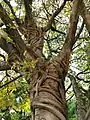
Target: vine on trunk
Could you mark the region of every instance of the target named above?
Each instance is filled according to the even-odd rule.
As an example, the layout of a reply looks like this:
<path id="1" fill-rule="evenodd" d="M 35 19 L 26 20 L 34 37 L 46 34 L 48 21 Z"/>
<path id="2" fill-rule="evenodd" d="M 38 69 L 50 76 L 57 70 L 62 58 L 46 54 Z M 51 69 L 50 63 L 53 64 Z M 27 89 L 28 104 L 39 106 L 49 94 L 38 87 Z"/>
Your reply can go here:
<path id="1" fill-rule="evenodd" d="M 64 62 L 63 61 L 59 62 L 55 61 L 43 61 L 45 60 L 40 61 L 42 60 L 38 61 L 34 70 L 32 74 L 30 82 L 30 86 L 32 86 L 31 91 L 31 109 L 32 107 L 33 111 L 36 111 L 34 110 L 38 108 L 42 109 L 47 110 L 53 114 L 59 119 L 61 119 L 66 120 L 66 116 L 65 116 L 66 114 L 64 110 L 65 110 L 64 108 L 66 107 L 65 104 L 66 103 L 65 98 L 65 92 L 64 83 L 62 82 L 64 82 L 63 78 L 64 80 L 63 71 L 65 74 L 66 70 L 66 66 Z M 34 112 L 35 117 L 40 115 L 38 115 Z M 61 68 L 58 68 L 59 67 Z"/>

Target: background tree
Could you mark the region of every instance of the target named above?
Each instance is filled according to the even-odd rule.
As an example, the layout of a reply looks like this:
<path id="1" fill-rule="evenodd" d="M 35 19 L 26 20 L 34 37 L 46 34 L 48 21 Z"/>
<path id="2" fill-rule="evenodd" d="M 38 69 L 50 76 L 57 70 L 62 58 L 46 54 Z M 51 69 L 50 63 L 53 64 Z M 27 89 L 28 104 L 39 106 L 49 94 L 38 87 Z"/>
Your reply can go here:
<path id="1" fill-rule="evenodd" d="M 90 64 L 89 59 L 90 55 L 89 54 L 89 47 L 90 39 L 89 41 L 90 29 L 90 15 L 89 11 L 86 7 L 86 5 L 89 9 L 88 3 L 90 2 L 88 1 L 84 3 L 82 0 L 73 0 L 73 2 L 69 1 L 59 1 L 55 0 L 51 1 L 50 0 L 36 1 L 29 0 L 17 1 L 2 0 L 0 4 L 0 36 L 1 57 L 0 64 L 0 71 L 5 71 L 2 72 L 4 77 L 1 79 L 0 86 L 1 90 L 0 97 L 2 102 L 1 106 L 1 113 L 4 110 L 6 116 L 2 115 L 4 119 L 13 119 L 13 115 L 10 114 L 12 108 L 18 115 L 16 119 L 28 119 L 29 111 L 28 113 L 29 101 L 29 95 L 30 93 L 31 107 L 33 113 L 32 116 L 32 120 L 41 120 L 45 119 L 54 120 L 67 120 L 67 110 L 65 92 L 69 93 L 68 91 L 73 89 L 70 88 L 72 83 L 74 92 L 76 97 L 78 117 L 77 119 L 89 119 L 90 108 L 86 104 L 86 110 L 83 109 L 84 103 L 90 104 L 89 100 L 90 100 L 88 93 L 89 89 L 89 79 L 88 74 L 90 73 L 89 64 Z M 66 82 L 70 83 L 69 79 L 71 80 L 71 84 L 65 89 L 64 85 L 65 79 L 67 72 L 69 73 L 67 77 Z M 70 55 L 72 51 L 71 62 L 69 72 L 68 71 Z M 73 72 L 71 65 L 76 64 L 76 71 Z M 73 93 L 70 92 L 69 97 L 70 97 L 67 101 L 73 97 Z M 83 88 L 83 84 L 87 83 L 87 88 Z M 78 66 L 80 68 L 78 74 L 76 73 Z M 86 29 L 84 28 L 84 24 L 86 25 Z M 82 74 L 84 78 L 80 77 Z M 81 58 L 83 54 L 84 58 Z M 80 80 L 77 83 L 76 80 Z M 87 28 L 88 34 L 86 31 Z M 3 51 L 5 52 L 3 55 Z M 83 111 L 83 115 L 81 114 Z"/>

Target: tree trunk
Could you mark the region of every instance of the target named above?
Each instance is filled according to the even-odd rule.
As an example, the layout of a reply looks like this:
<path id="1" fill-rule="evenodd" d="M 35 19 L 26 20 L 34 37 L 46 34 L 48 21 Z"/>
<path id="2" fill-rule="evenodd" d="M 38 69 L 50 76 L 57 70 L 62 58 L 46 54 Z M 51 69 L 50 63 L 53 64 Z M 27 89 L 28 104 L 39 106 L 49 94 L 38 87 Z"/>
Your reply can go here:
<path id="1" fill-rule="evenodd" d="M 32 86 L 31 91 L 31 108 L 33 111 L 33 113 L 32 120 L 66 120 L 67 116 L 67 110 L 66 106 L 65 91 L 64 82 L 65 76 L 63 68 L 66 67 L 57 60 L 49 61 L 45 61 L 40 59 L 36 65 L 36 66 L 32 74 L 30 81 L 30 86 Z"/>
<path id="2" fill-rule="evenodd" d="M 74 0 L 72 8 L 72 12 L 70 18 L 70 23 L 66 38 L 66 39 L 60 52 L 55 59 L 51 60 L 50 61 L 41 59 L 44 41 L 43 38 L 45 33 L 52 27 L 52 23 L 54 19 L 60 12 L 64 7 L 67 0 L 63 1 L 63 3 L 60 8 L 55 11 L 51 17 L 47 25 L 43 28 L 38 27 L 35 22 L 33 17 L 32 10 L 32 0 L 24 0 L 25 12 L 25 19 L 24 24 L 22 28 L 24 27 L 24 32 L 25 41 L 23 41 L 23 40 L 17 29 L 14 29 L 14 25 L 12 21 L 6 13 L 1 4 L 0 5 L 0 16 L 2 20 L 5 24 L 7 29 L 11 26 L 9 29 L 8 33 L 11 38 L 14 42 L 15 43 L 15 47 L 11 46 L 13 48 L 18 51 L 18 52 L 14 51 L 17 55 L 16 57 L 12 52 L 12 54 L 14 57 L 13 61 L 9 60 L 11 64 L 11 62 L 17 62 L 17 61 L 21 62 L 20 60 L 30 62 L 36 60 L 36 65 L 31 75 L 30 80 L 30 85 L 31 89 L 30 92 L 31 108 L 33 112 L 32 119 L 33 120 L 66 120 L 67 118 L 67 112 L 65 95 L 65 91 L 64 82 L 66 74 L 68 70 L 69 60 L 71 51 L 73 46 L 77 40 L 75 37 L 77 27 L 77 23 L 79 14 L 79 6 L 82 0 Z M 8 54 L 9 56 L 9 51 L 8 51 L 5 46 L 4 49 Z M 19 61 L 18 56 L 21 58 Z M 7 42 L 6 42 L 8 46 L 9 46 Z M 13 57 L 8 56 L 11 58 Z M 18 53 L 19 52 L 19 56 Z"/>
<path id="3" fill-rule="evenodd" d="M 37 55 L 38 57 L 36 65 L 32 73 L 30 80 L 30 85 L 31 89 L 30 92 L 31 108 L 33 112 L 32 119 L 33 120 L 66 120 L 67 118 L 67 111 L 65 95 L 65 91 L 64 82 L 66 74 L 68 70 L 68 69 L 70 54 L 72 50 L 72 48 L 76 41 L 75 36 L 76 31 L 77 27 L 78 13 L 79 4 L 80 0 L 78 0 L 74 3 L 70 21 L 70 27 L 69 27 L 67 36 L 61 51 L 60 52 L 53 60 L 44 60 L 40 58 L 42 52 L 43 44 L 43 40 L 42 40 L 45 31 L 41 30 L 42 29 L 37 29 L 37 27 L 33 26 L 30 25 L 31 33 L 30 30 L 28 32 L 30 37 L 35 39 L 30 39 L 31 44 L 30 44 L 33 50 Z M 32 32 L 34 33 L 35 31 L 36 29 L 36 35 L 37 36 L 31 37 L 30 35 L 33 35 Z M 38 32 L 37 32 L 38 30 L 40 31 Z M 34 29 L 31 28 L 33 27 Z"/>

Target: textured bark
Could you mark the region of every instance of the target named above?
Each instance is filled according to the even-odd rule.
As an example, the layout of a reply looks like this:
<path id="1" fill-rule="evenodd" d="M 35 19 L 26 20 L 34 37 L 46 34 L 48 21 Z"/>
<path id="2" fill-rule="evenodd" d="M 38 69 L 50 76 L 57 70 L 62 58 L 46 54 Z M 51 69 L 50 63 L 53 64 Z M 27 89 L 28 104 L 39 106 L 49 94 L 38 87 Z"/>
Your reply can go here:
<path id="1" fill-rule="evenodd" d="M 44 120 L 42 119 L 49 120 L 66 120 L 67 115 L 66 112 L 67 114 L 65 95 L 64 81 L 65 77 L 64 72 L 65 72 L 62 67 L 63 67 L 65 67 L 64 65 L 62 66 L 62 62 L 61 64 L 60 62 L 55 60 L 53 61 L 46 61 L 40 60 L 37 64 L 35 70 L 34 70 L 30 80 L 31 82 L 30 86 L 32 86 L 31 93 L 31 109 L 32 107 L 34 111 L 35 109 L 34 118 L 35 116 L 35 120 Z"/>
<path id="2" fill-rule="evenodd" d="M 8 49 L 4 47 L 3 42 L 0 42 L 0 47 L 2 47 L 8 54 L 8 55 L 12 53 L 12 49 L 14 51 L 15 55 L 10 55 L 13 56 L 18 55 L 14 59 L 10 59 L 13 61 L 11 62 L 16 62 L 16 58 L 19 63 L 20 61 L 20 60 L 29 62 L 33 60 L 36 60 L 36 65 L 30 77 L 30 92 L 31 108 L 33 112 L 32 119 L 33 120 L 66 120 L 67 118 L 67 109 L 66 104 L 65 91 L 64 82 L 66 74 L 67 74 L 70 56 L 71 51 L 73 46 L 77 40 L 75 37 L 79 13 L 80 4 L 82 0 L 74 0 L 73 2 L 72 11 L 70 19 L 70 23 L 66 39 L 61 51 L 60 52 L 53 60 L 44 60 L 41 58 L 42 54 L 43 46 L 44 42 L 43 38 L 45 34 L 45 32 L 49 30 L 51 27 L 54 19 L 59 13 L 63 8 L 66 2 L 65 0 L 64 2 L 60 8 L 56 10 L 54 14 L 52 15 L 50 20 L 46 27 L 42 28 L 38 27 L 35 22 L 32 15 L 32 7 L 31 9 L 32 4 L 32 0 L 24 0 L 25 12 L 26 10 L 24 25 L 24 29 L 22 29 L 26 32 L 24 34 L 25 40 L 25 44 L 21 37 L 18 31 L 15 27 L 12 21 L 6 13 L 5 9 L 3 8 L 1 4 L 0 5 L 0 17 L 6 26 L 6 30 L 9 28 L 9 31 L 6 31 L 10 37 L 13 41 L 15 45 L 16 46 L 11 45 L 11 48 L 8 47 L 9 45 L 8 43 L 4 41 L 5 45 L 9 48 L 9 51 Z M 26 56 L 23 56 L 23 55 L 26 50 Z"/>
<path id="3" fill-rule="evenodd" d="M 86 7 L 84 3 L 85 2 L 82 2 L 80 8 L 80 13 L 83 19 L 85 24 L 86 24 L 86 27 L 88 31 L 88 32 L 90 36 L 90 11 L 86 9 Z"/>
<path id="4" fill-rule="evenodd" d="M 67 111 L 66 104 L 65 93 L 64 82 L 66 74 L 68 70 L 69 60 L 71 51 L 74 44 L 76 42 L 75 35 L 77 27 L 78 13 L 79 9 L 79 5 L 81 1 L 79 0 L 80 1 L 76 0 L 78 1 L 74 1 L 74 3 L 73 7 L 70 21 L 70 25 L 66 39 L 66 40 L 60 53 L 54 60 L 49 61 L 45 61 L 41 59 L 39 59 L 33 72 L 31 76 L 30 82 L 31 90 L 31 107 L 33 111 L 33 113 L 32 120 L 66 120 L 67 118 Z M 29 41 L 32 42 L 32 40 Z"/>
<path id="5" fill-rule="evenodd" d="M 40 57 L 42 53 L 43 43 L 43 38 L 44 32 L 34 24 L 34 21 L 33 24 L 29 24 L 27 33 L 27 37 L 28 41 L 30 44 L 30 46 L 37 55 L 38 56 L 38 59 L 35 67 L 32 73 L 30 80 L 30 84 L 31 90 L 30 89 L 31 95 L 30 93 L 31 103 L 31 108 L 33 112 L 32 119 L 33 120 L 53 120 L 66 120 L 66 107 L 65 94 L 64 81 L 66 73 L 67 72 L 66 67 L 67 67 L 65 63 L 61 61 L 59 61 L 59 57 L 58 57 L 51 61 L 44 60 L 41 58 L 39 58 Z M 64 56 L 67 57 L 67 55 Z"/>

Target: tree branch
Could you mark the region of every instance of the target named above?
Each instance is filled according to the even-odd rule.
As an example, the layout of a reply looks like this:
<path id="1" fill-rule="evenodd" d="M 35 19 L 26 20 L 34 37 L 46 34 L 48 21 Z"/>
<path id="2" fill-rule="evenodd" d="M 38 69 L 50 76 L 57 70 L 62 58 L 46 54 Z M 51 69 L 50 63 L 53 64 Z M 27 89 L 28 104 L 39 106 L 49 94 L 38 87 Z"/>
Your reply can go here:
<path id="1" fill-rule="evenodd" d="M 65 35 L 66 35 L 66 33 L 58 30 L 56 30 L 56 27 L 55 29 L 52 25 L 51 28 L 51 30 L 62 34 Z"/>
<path id="2" fill-rule="evenodd" d="M 68 102 L 69 101 L 73 98 L 74 94 L 73 95 L 69 97 L 66 101 Z"/>
<path id="3" fill-rule="evenodd" d="M 74 0 L 73 3 L 72 12 L 70 18 L 70 26 L 68 30 L 67 37 L 65 43 L 66 44 L 70 45 L 68 46 L 71 50 L 72 48 L 75 43 L 77 39 L 75 39 L 76 29 L 77 31 L 77 25 L 79 14 L 79 8 L 82 0 L 75 0 L 77 1 Z"/>
<path id="4" fill-rule="evenodd" d="M 2 57 L 5 62 L 5 56 L 4 55 L 0 53 L 0 57 Z"/>
<path id="5" fill-rule="evenodd" d="M 82 32 L 84 27 L 84 22 L 82 22 L 82 24 L 80 28 L 78 33 L 77 34 L 75 38 L 77 40 L 75 40 L 76 42 Z"/>
<path id="6" fill-rule="evenodd" d="M 43 29 L 45 32 L 49 30 L 51 28 L 52 24 L 52 23 L 54 19 L 61 11 L 64 7 L 66 3 L 66 1 L 64 1 L 59 9 L 58 7 L 57 9 L 53 14 L 48 22 L 48 23 Z"/>
<path id="7" fill-rule="evenodd" d="M 24 27 L 19 18 L 16 17 L 18 16 L 16 16 L 12 6 L 11 5 L 9 1 L 5 0 L 4 1 L 8 6 L 10 9 L 16 23 L 19 27 L 18 29 L 19 29 L 22 34 L 23 32 L 22 25 Z"/>
<path id="8" fill-rule="evenodd" d="M 87 10 L 85 5 L 84 2 L 81 2 L 80 7 L 80 13 L 83 19 L 85 24 L 86 24 L 86 27 L 88 31 L 88 32 L 90 36 L 90 11 Z"/>
<path id="9" fill-rule="evenodd" d="M 18 25 L 18 22 L 20 23 L 19 19 L 17 18 L 13 9 L 9 1 L 5 0 L 3 0 L 8 6 L 10 8 L 12 15 L 13 15 L 16 22 Z M 17 21 L 17 20 L 18 20 L 19 21 Z"/>
<path id="10" fill-rule="evenodd" d="M 26 56 L 30 56 L 34 58 L 35 60 L 37 57 L 37 56 L 34 51 L 30 48 L 28 48 L 22 39 L 18 31 L 14 25 L 12 21 L 8 15 L 7 14 L 5 10 L 2 6 L 0 3 L 0 17 L 4 23 L 6 27 L 6 31 L 9 36 L 13 41 L 15 44 L 15 48 L 16 48 L 18 52 L 22 59 L 23 55 L 23 54 L 26 50 L 27 52 Z"/>
<path id="11" fill-rule="evenodd" d="M 90 81 L 89 81 L 83 80 L 85 79 L 78 76 L 84 74 L 89 74 L 90 72 L 87 72 L 88 69 L 84 69 L 86 70 L 79 72 L 76 76 L 77 79 L 81 81 L 81 80 L 86 83 L 90 83 Z"/>
<path id="12" fill-rule="evenodd" d="M 68 87 L 65 91 L 65 93 L 71 88 L 72 84 L 70 83 Z"/>
<path id="13" fill-rule="evenodd" d="M 8 42 L 3 38 L 1 38 L 0 41 L 0 47 L 8 54 L 14 49 L 12 45 L 13 44 Z"/>
<path id="14" fill-rule="evenodd" d="M 18 32 L 13 23 L 9 16 L 7 14 L 5 10 L 0 3 L 0 17 L 4 23 L 6 27 L 6 30 L 8 31 L 6 31 L 13 40 L 17 47 L 17 50 L 21 53 L 22 52 L 23 54 L 26 48 L 26 46 Z"/>
<path id="15" fill-rule="evenodd" d="M 50 17 L 48 16 L 52 16 L 51 15 L 48 11 L 46 7 L 44 2 L 42 3 L 44 8 L 47 13 L 46 15 L 48 19 Z"/>
<path id="16" fill-rule="evenodd" d="M 60 58 L 60 62 L 62 60 L 66 66 L 66 69 L 65 67 L 66 71 L 67 71 L 69 63 L 70 55 L 70 54 L 72 50 L 72 48 L 76 41 L 75 36 L 77 28 L 77 25 L 79 13 L 79 7 L 81 3 L 82 0 L 75 0 L 73 1 L 72 12 L 70 18 L 70 25 L 68 30 L 66 39 L 61 51 L 60 50 L 60 54 L 55 58 L 59 60 Z"/>
<path id="17" fill-rule="evenodd" d="M 8 82 L 0 86 L 0 88 L 1 88 L 11 83 L 12 82 L 13 82 L 19 78 L 23 76 L 21 75 L 19 75 L 19 76 Z"/>
<path id="18" fill-rule="evenodd" d="M 37 58 L 37 56 L 34 51 L 30 48 L 26 46 L 26 45 L 22 39 L 18 31 L 14 25 L 14 24 L 10 18 L 7 14 L 5 10 L 2 6 L 0 3 L 0 17 L 4 23 L 6 27 L 6 31 L 9 36 L 13 41 L 15 44 L 15 48 L 16 48 L 18 52 L 22 59 L 23 55 L 23 54 L 26 50 L 27 52 L 26 56 L 30 56 L 35 59 Z"/>
<path id="19" fill-rule="evenodd" d="M 26 11 L 25 18 L 25 22 L 26 26 L 28 23 L 32 23 L 34 20 L 33 21 L 32 10 L 32 0 L 24 0 L 25 11 Z"/>
<path id="20" fill-rule="evenodd" d="M 12 62 L 16 60 L 16 58 L 19 62 L 20 60 L 20 56 L 17 50 L 13 44 L 9 42 L 8 42 L 3 38 L 1 38 L 0 41 L 0 46 L 8 55 L 8 61 L 11 62 L 12 60 Z"/>

